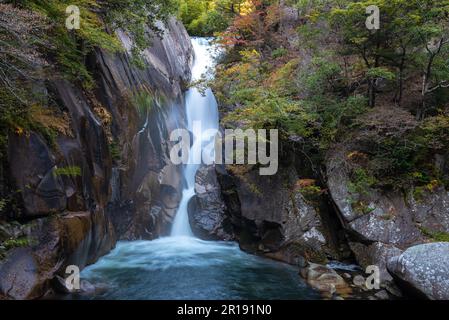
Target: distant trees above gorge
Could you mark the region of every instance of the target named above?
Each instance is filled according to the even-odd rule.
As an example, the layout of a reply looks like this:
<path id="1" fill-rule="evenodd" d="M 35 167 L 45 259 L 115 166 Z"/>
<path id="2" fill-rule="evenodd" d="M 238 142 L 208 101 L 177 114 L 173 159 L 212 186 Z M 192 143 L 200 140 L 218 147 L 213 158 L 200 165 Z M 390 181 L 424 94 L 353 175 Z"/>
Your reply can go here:
<path id="1" fill-rule="evenodd" d="M 245 13 L 251 9 L 252 1 L 246 0 L 179 0 L 179 16 L 190 34 L 196 36 L 211 36 L 215 33 L 224 31 L 229 25 L 235 17 Z"/>
<path id="2" fill-rule="evenodd" d="M 449 2 L 442 0 L 425 1 L 419 0 L 400 1 L 379 0 L 375 1 L 364 1 L 350 2 L 345 5 L 337 5 L 329 12 L 329 21 L 333 30 L 337 31 L 342 41 L 344 55 L 356 54 L 362 59 L 369 87 L 369 106 L 375 106 L 376 80 L 382 78 L 390 80 L 394 79 L 397 83 L 396 103 L 401 104 L 404 92 L 404 83 L 413 72 L 421 72 L 422 76 L 421 104 L 423 109 L 418 112 L 425 112 L 428 95 L 432 90 L 436 90 L 448 84 L 449 69 L 447 61 L 449 49 Z M 379 8 L 381 27 L 377 30 L 368 30 L 365 24 L 365 9 L 371 5 L 375 5 Z"/>

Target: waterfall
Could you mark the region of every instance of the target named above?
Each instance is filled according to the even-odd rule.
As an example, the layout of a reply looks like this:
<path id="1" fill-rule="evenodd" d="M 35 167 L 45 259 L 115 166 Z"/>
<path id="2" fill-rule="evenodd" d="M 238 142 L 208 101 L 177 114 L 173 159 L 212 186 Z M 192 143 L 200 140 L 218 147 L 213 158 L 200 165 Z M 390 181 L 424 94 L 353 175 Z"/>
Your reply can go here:
<path id="1" fill-rule="evenodd" d="M 215 97 L 211 89 L 207 88 L 204 92 L 200 92 L 196 87 L 192 87 L 186 92 L 185 101 L 187 120 L 187 128 L 193 133 L 193 123 L 200 122 L 202 135 L 193 137 L 193 143 L 190 150 L 189 157 L 189 163 L 194 163 L 193 158 L 203 150 L 203 147 L 213 139 L 210 135 L 205 135 L 206 130 L 214 130 L 218 131 L 218 124 L 219 120 L 217 104 Z M 194 164 L 187 164 L 183 169 L 183 175 L 187 185 L 183 191 L 182 198 L 179 208 L 176 214 L 171 234 L 171 236 L 178 236 L 193 237 L 189 221 L 188 212 L 188 207 L 189 201 L 195 196 L 195 178 L 200 165 Z M 192 70 L 192 80 L 196 81 L 207 75 L 207 71 L 213 66 L 215 48 L 211 45 L 209 40 L 204 38 L 193 38 L 192 42 L 195 54 L 195 58 Z"/>

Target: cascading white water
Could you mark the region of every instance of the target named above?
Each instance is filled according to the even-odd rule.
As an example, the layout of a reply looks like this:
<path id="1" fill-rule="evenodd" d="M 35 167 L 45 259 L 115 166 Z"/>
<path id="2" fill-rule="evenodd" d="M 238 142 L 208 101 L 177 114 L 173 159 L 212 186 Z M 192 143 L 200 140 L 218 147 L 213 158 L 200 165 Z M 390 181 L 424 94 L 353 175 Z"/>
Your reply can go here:
<path id="1" fill-rule="evenodd" d="M 204 146 L 210 143 L 212 137 L 208 134 L 206 137 L 205 132 L 210 130 L 214 130 L 218 131 L 218 125 L 219 121 L 217 103 L 213 92 L 208 87 L 203 93 L 194 87 L 187 91 L 185 97 L 187 121 L 187 128 L 193 133 L 193 124 L 198 121 L 201 125 L 201 135 L 193 137 L 193 143 L 190 150 L 189 157 L 189 163 L 194 163 L 193 159 L 196 154 L 200 154 Z M 179 208 L 176 215 L 171 234 L 172 237 L 193 237 L 190 225 L 188 215 L 188 203 L 195 194 L 195 177 L 200 165 L 194 164 L 186 164 L 183 173 L 187 185 L 183 192 Z M 201 79 L 213 65 L 214 61 L 213 57 L 214 53 L 214 48 L 208 39 L 200 38 L 193 38 L 192 42 L 195 54 L 195 58 L 192 70 L 192 80 L 196 81 Z"/>

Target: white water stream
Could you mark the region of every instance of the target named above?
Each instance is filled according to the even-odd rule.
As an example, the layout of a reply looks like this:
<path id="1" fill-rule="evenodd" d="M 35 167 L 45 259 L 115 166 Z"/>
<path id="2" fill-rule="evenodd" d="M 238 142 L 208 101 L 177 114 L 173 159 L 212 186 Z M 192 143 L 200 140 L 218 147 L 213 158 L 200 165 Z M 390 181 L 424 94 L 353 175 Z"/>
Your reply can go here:
<path id="1" fill-rule="evenodd" d="M 185 99 L 186 103 L 187 127 L 189 131 L 194 132 L 194 122 L 201 124 L 201 136 L 193 136 L 193 142 L 189 156 L 189 163 L 194 163 L 193 159 L 196 155 L 201 154 L 203 147 L 211 142 L 211 136 L 205 132 L 212 130 L 218 131 L 219 118 L 218 113 L 217 102 L 213 93 L 209 87 L 203 94 L 196 87 L 192 87 L 186 93 Z M 184 169 L 183 173 L 187 186 L 183 191 L 182 198 L 172 229 L 171 236 L 176 237 L 191 237 L 193 236 L 189 222 L 188 213 L 188 203 L 195 194 L 195 177 L 200 165 L 194 164 L 187 164 Z M 192 81 L 200 80 L 214 64 L 213 57 L 215 50 L 208 39 L 200 38 L 193 38 L 192 42 L 195 54 L 195 58 L 192 70 Z"/>

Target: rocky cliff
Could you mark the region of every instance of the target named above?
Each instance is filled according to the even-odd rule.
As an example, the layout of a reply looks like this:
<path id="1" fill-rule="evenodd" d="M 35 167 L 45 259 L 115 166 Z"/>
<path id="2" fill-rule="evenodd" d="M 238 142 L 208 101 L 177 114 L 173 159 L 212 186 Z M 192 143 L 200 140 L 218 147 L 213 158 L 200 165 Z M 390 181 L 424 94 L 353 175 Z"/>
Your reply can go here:
<path id="1" fill-rule="evenodd" d="M 327 173 L 330 195 L 347 234 L 348 241 L 357 261 L 363 266 L 376 265 L 380 267 L 382 282 L 392 281 L 392 277 L 387 270 L 387 264 L 388 260 L 399 255 L 405 250 L 416 245 L 437 240 L 439 235 L 443 236 L 449 234 L 449 192 L 443 187 L 439 187 L 434 190 L 429 190 L 419 197 L 411 191 L 407 194 L 392 190 L 381 190 L 374 188 L 370 188 L 361 193 L 353 189 L 349 169 L 353 165 L 348 155 L 355 150 L 359 150 L 360 146 L 355 140 L 352 144 L 337 145 L 327 157 Z M 448 161 L 443 159 L 443 165 Z"/>
<path id="2" fill-rule="evenodd" d="M 0 296 L 16 299 L 39 298 L 48 292 L 56 275 L 64 275 L 67 265 L 76 265 L 81 269 L 111 250 L 118 239 L 154 238 L 167 232 L 167 227 L 177 208 L 180 196 L 180 168 L 172 166 L 168 160 L 170 131 L 184 124 L 183 103 L 183 89 L 189 80 L 193 53 L 189 37 L 182 24 L 172 18 L 166 26 L 163 37 L 152 36 L 152 46 L 143 52 L 145 66 L 142 70 L 132 65 L 129 53 L 111 54 L 99 49 L 86 61 L 96 81 L 95 89 L 90 93 L 64 80 L 39 83 L 48 99 L 54 99 L 67 113 L 69 127 L 66 135 L 59 135 L 53 146 L 38 133 L 31 131 L 28 135 L 11 134 L 8 153 L 9 179 L 14 185 L 21 208 L 5 217 L 10 223 L 1 225 L 0 237 L 22 240 L 20 248 L 10 249 L 0 264 Z M 131 48 L 130 39 L 124 34 L 118 34 L 125 48 Z"/>

